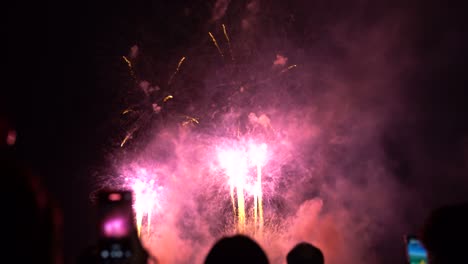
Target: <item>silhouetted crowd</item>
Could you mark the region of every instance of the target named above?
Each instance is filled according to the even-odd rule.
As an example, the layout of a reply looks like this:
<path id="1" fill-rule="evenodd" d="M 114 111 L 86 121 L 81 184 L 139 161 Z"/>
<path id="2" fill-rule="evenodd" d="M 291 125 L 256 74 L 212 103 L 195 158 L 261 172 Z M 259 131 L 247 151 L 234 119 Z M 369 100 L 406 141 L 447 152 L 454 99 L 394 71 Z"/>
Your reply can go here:
<path id="1" fill-rule="evenodd" d="M 50 263 L 59 264 L 63 262 L 62 253 L 61 228 L 62 219 L 61 212 L 50 197 L 41 180 L 16 159 L 10 148 L 14 143 L 12 138 L 14 131 L 8 125 L 5 120 L 0 120 L 1 151 L 0 158 L 1 173 L 7 193 L 6 208 L 2 215 L 6 214 L 4 227 L 15 240 L 6 242 L 11 249 L 5 252 L 14 258 L 13 263 Z M 430 264 L 468 264 L 467 246 L 468 232 L 468 203 L 453 205 L 448 205 L 435 209 L 428 217 L 421 232 L 420 236 L 427 251 Z M 204 264 L 232 263 L 254 264 L 267 264 L 269 261 L 263 249 L 250 237 L 239 234 L 232 236 L 224 237 L 215 243 L 205 258 Z M 103 261 L 94 247 L 85 251 L 78 261 L 80 263 L 132 263 L 139 264 L 152 262 L 157 263 L 157 259 L 152 257 L 142 246 L 136 232 L 132 232 L 131 248 L 134 254 L 124 262 Z M 320 249 L 310 243 L 302 242 L 293 247 L 287 255 L 285 261 L 289 264 L 322 264 L 327 261 Z"/>

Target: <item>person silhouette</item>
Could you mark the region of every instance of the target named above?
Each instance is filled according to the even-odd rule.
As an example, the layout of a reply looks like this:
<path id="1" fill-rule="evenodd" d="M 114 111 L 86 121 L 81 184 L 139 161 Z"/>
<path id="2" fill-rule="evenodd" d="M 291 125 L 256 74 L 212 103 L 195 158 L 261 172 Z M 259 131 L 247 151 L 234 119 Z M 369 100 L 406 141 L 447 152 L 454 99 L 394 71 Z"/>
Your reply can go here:
<path id="1" fill-rule="evenodd" d="M 432 211 L 425 221 L 422 232 L 422 241 L 424 246 L 428 252 L 429 263 L 434 264 L 457 263 L 468 263 L 468 255 L 466 252 L 466 247 L 468 244 L 468 203 L 459 203 L 461 204 L 446 205 L 438 208 Z"/>
<path id="2" fill-rule="evenodd" d="M 8 252 L 14 263 L 49 263 L 58 264 L 63 262 L 62 241 L 62 211 L 52 198 L 50 193 L 45 187 L 42 178 L 34 174 L 31 170 L 16 159 L 10 153 L 6 154 L 1 150 L 0 157 L 0 175 L 4 176 L 4 180 L 6 196 L 3 213 L 7 215 L 4 224 L 6 233 L 4 237 L 9 237 L 8 247 L 12 247 Z"/>
<path id="3" fill-rule="evenodd" d="M 305 242 L 302 242 L 295 245 L 290 251 L 287 255 L 286 260 L 287 258 L 287 264 L 324 264 L 324 256 L 321 250 L 309 243 Z"/>
<path id="4" fill-rule="evenodd" d="M 247 236 L 238 234 L 230 237 L 225 237 L 216 242 L 214 246 L 212 247 L 205 260 L 204 264 L 236 264 L 240 263 L 247 264 L 268 264 L 269 262 L 267 257 L 265 253 L 261 247 L 253 240 Z"/>

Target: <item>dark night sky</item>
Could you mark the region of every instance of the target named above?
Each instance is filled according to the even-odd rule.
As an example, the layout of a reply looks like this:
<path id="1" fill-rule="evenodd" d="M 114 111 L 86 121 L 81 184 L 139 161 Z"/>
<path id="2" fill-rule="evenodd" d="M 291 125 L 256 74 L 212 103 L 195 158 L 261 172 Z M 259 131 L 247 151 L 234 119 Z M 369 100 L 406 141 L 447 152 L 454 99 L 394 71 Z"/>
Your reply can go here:
<path id="1" fill-rule="evenodd" d="M 93 177 L 103 163 L 109 135 L 113 132 L 112 127 L 104 126 L 116 111 L 114 103 L 126 69 L 124 65 L 115 62 L 118 57 L 126 54 L 133 44 L 152 45 L 163 60 L 165 52 L 189 48 L 196 35 L 207 31 L 204 25 L 211 15 L 212 1 L 130 1 L 126 3 L 111 1 L 64 1 L 45 4 L 41 1 L 29 2 L 10 2 L 3 10 L 3 40 L 8 46 L 2 51 L 7 60 L 3 59 L 6 76 L 2 78 L 2 108 L 15 123 L 18 133 L 16 152 L 43 177 L 52 194 L 63 208 L 65 223 L 65 246 L 66 260 L 70 261 L 92 238 L 92 218 L 87 217 L 90 211 L 89 194 L 93 187 Z M 412 5 L 369 5 L 369 11 L 395 8 L 408 9 L 414 16 L 410 34 L 412 39 L 410 50 L 418 62 L 418 67 L 406 76 L 404 97 L 405 103 L 412 105 L 411 120 L 394 124 L 392 131 L 381 141 L 389 157 L 395 160 L 394 170 L 402 182 L 411 186 L 421 186 L 418 194 L 427 208 L 450 202 L 468 199 L 467 184 L 468 138 L 467 105 L 468 65 L 466 9 L 462 4 L 448 4 L 443 1 L 413 1 Z M 308 1 L 277 1 L 285 4 L 271 2 L 272 9 L 284 8 L 285 12 L 295 13 L 298 23 L 291 28 L 290 37 L 299 41 L 303 36 L 299 33 L 309 15 L 303 8 Z M 322 14 L 316 21 L 328 21 L 348 10 L 336 1 L 319 1 L 311 10 Z M 185 19 L 182 12 L 187 6 L 196 15 Z M 461 180 L 444 181 L 445 177 Z"/>

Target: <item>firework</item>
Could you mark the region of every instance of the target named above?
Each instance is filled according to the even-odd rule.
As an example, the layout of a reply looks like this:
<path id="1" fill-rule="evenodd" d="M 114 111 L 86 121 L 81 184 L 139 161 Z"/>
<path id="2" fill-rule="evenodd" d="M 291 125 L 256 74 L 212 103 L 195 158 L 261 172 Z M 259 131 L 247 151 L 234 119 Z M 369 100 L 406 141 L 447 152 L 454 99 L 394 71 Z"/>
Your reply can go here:
<path id="1" fill-rule="evenodd" d="M 130 138 L 132 135 L 132 133 L 127 133 L 123 140 L 122 141 L 120 145 L 120 147 L 123 147 Z"/>
<path id="2" fill-rule="evenodd" d="M 169 100 L 175 98 L 171 95 L 167 95 L 169 96 L 166 96 L 163 100 L 164 103 L 168 101 Z"/>
<path id="3" fill-rule="evenodd" d="M 156 187 L 155 183 L 154 176 L 149 174 L 146 169 L 140 169 L 136 176 L 133 178 L 129 176 L 125 178 L 126 184 L 133 192 L 135 197 L 133 206 L 135 211 L 135 218 L 138 234 L 140 237 L 142 232 L 143 220 L 146 216 L 146 231 L 149 236 L 151 230 L 152 216 L 154 209 L 158 207 Z"/>
<path id="4" fill-rule="evenodd" d="M 282 73 L 286 72 L 292 69 L 297 67 L 297 65 L 293 64 L 295 65 L 291 65 L 289 66 L 285 69 L 280 72 Z"/>
<path id="5" fill-rule="evenodd" d="M 171 84 L 173 80 L 173 79 L 179 71 L 181 66 L 185 60 L 186 58 L 187 57 L 182 57 L 179 62 L 176 69 L 169 79 L 168 84 L 168 85 L 172 85 Z"/>
<path id="6" fill-rule="evenodd" d="M 255 231 L 262 232 L 264 220 L 263 217 L 263 203 L 262 180 L 262 166 L 264 166 L 266 159 L 266 153 L 267 145 L 263 143 L 258 145 L 251 143 L 247 148 L 243 146 L 237 148 L 219 151 L 218 158 L 223 169 L 228 177 L 228 183 L 230 187 L 230 194 L 234 215 L 237 215 L 237 227 L 239 232 L 245 232 L 246 228 L 246 210 L 245 195 L 250 193 L 254 200 L 253 211 L 254 217 L 253 222 Z M 255 180 L 249 180 L 249 169 L 253 167 L 257 170 Z M 236 194 L 237 202 L 233 195 Z"/>
<path id="7" fill-rule="evenodd" d="M 228 44 L 229 49 L 232 61 L 234 61 L 233 53 L 232 51 L 230 39 L 227 32 L 226 28 L 224 24 L 222 24 L 223 32 Z"/>
<path id="8" fill-rule="evenodd" d="M 123 60 L 125 61 L 128 66 L 130 73 L 130 74 L 134 80 L 136 79 L 135 72 L 134 72 L 132 63 L 126 56 L 122 56 Z"/>
<path id="9" fill-rule="evenodd" d="M 155 134 L 158 138 L 157 147 L 148 146 L 152 153 L 164 149 L 163 153 L 157 153 L 171 169 L 170 171 L 158 170 L 163 175 L 171 176 L 159 181 L 155 175 L 139 168 L 137 173 L 126 174 L 126 186 L 133 190 L 135 198 L 134 205 L 137 230 L 143 240 L 156 238 L 165 242 L 164 234 L 173 228 L 178 228 L 185 233 L 203 233 L 203 236 L 215 236 L 235 230 L 240 233 L 247 233 L 259 239 L 267 239 L 272 229 L 276 228 L 271 211 L 270 203 L 264 206 L 264 202 L 274 200 L 276 183 L 272 180 L 276 165 L 273 161 L 267 165 L 267 153 L 276 145 L 268 145 L 260 139 L 271 138 L 260 135 L 256 138 L 257 134 L 273 131 L 269 118 L 265 113 L 257 116 L 250 111 L 257 111 L 253 109 L 245 109 L 249 120 L 241 124 L 240 117 L 235 116 L 229 124 L 207 123 L 217 118 L 209 118 L 203 113 L 209 114 L 206 107 L 194 104 L 193 111 L 172 114 L 164 111 L 159 119 L 154 118 L 169 101 L 184 99 L 183 91 L 175 79 L 180 77 L 182 66 L 185 73 L 190 74 L 192 65 L 197 59 L 195 54 L 190 53 L 190 61 L 184 55 L 179 60 L 176 68 L 169 71 L 170 78 L 154 86 L 149 81 L 139 80 L 137 84 L 143 90 L 145 98 L 140 103 L 149 105 L 133 105 L 122 112 L 122 116 L 128 114 L 128 119 L 125 137 L 121 142 L 121 148 L 129 142 L 138 130 L 147 128 L 146 123 L 165 118 L 173 118 L 161 126 L 168 124 L 168 129 L 163 128 Z M 234 56 L 231 40 L 226 26 L 222 23 L 223 37 L 216 39 L 212 32 L 207 32 L 216 51 L 208 44 L 212 54 L 219 53 L 223 60 L 223 66 L 216 65 L 219 71 L 227 70 L 219 81 L 214 74 L 213 81 L 207 82 L 214 89 L 223 90 L 222 96 L 226 96 L 233 113 L 242 106 L 235 100 L 228 100 L 247 97 L 254 88 L 263 89 L 262 85 L 268 83 L 295 68 L 296 64 L 288 66 L 287 58 L 278 66 L 272 67 L 271 74 L 260 74 L 253 77 L 243 75 L 242 69 L 237 73 L 238 68 L 243 67 L 241 56 Z M 198 195 L 208 189 L 201 189 L 208 184 L 213 197 L 224 199 L 227 204 L 209 202 L 210 209 L 219 210 L 209 216 L 191 210 L 192 204 L 185 206 L 186 201 L 191 201 L 190 195 Z M 219 216 L 220 210 L 230 221 L 220 223 L 215 231 L 205 232 L 203 228 L 199 228 L 192 221 L 199 223 L 205 221 L 214 226 L 218 225 L 214 219 L 206 220 L 213 215 Z M 211 128 L 221 140 L 206 142 L 205 128 Z M 177 189 L 181 184 L 191 186 L 189 180 L 194 182 L 193 191 L 186 187 L 180 195 Z M 212 104 L 208 110 L 223 114 L 225 110 L 218 109 L 219 105 Z M 134 79 L 132 62 L 138 63 L 123 56 Z M 163 184 L 170 192 L 160 194 L 158 184 Z M 204 168 L 206 161 L 216 165 L 213 170 Z M 198 179 L 198 169 L 204 170 L 202 179 Z M 196 166 L 190 167 L 199 159 L 204 159 Z M 149 171 L 153 165 L 149 162 L 146 167 Z M 228 136 L 236 136 L 235 140 L 224 138 Z M 164 215 L 156 213 L 163 211 L 156 208 L 164 208 Z M 190 153 L 204 154 L 192 157 Z M 221 170 L 225 178 L 218 177 Z M 169 202 L 161 204 L 161 198 Z M 168 136 L 160 136 L 168 131 Z M 171 126 L 176 123 L 181 126 Z M 206 123 L 198 126 L 202 121 Z M 180 131 L 185 131 L 181 136 Z"/>
<path id="10" fill-rule="evenodd" d="M 237 213 L 237 220 L 238 228 L 239 232 L 243 232 L 245 228 L 245 203 L 244 199 L 245 179 L 248 170 L 246 157 L 242 151 L 234 150 L 224 150 L 219 152 L 218 156 L 221 166 L 224 170 L 229 179 L 228 183 L 230 187 L 230 192 L 231 200 L 233 204 L 233 212 L 235 216 Z M 234 196 L 234 190 L 236 191 L 237 205 Z"/>
<path id="11" fill-rule="evenodd" d="M 131 112 L 133 112 L 133 110 L 131 109 L 125 109 L 122 113 L 122 115 L 125 115 Z"/>
<path id="12" fill-rule="evenodd" d="M 208 32 L 209 35 L 213 43 L 217 49 L 219 53 L 222 56 L 220 57 L 224 57 L 224 55 L 219 46 L 218 43 L 215 38 L 211 32 Z"/>
<path id="13" fill-rule="evenodd" d="M 262 168 L 265 164 L 266 158 L 267 145 L 264 143 L 259 145 L 251 144 L 250 147 L 249 155 L 252 162 L 256 166 L 257 177 L 254 189 L 254 220 L 256 228 L 262 233 L 264 220 L 263 217 L 263 203 L 262 180 Z"/>
<path id="14" fill-rule="evenodd" d="M 199 120 L 197 118 L 185 115 L 184 114 L 185 121 L 182 122 L 182 126 L 186 126 L 190 124 L 199 124 Z"/>

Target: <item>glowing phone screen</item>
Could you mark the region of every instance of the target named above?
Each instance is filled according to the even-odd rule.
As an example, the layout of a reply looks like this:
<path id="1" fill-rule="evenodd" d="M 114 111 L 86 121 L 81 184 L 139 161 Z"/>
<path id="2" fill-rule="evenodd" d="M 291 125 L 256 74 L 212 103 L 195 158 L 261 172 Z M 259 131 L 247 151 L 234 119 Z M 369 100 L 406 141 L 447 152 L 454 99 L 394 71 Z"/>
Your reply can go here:
<path id="1" fill-rule="evenodd" d="M 414 238 L 410 238 L 408 239 L 407 248 L 407 252 L 409 260 L 409 264 L 427 264 L 428 262 L 428 258 L 426 249 L 424 248 L 422 244 L 418 239 Z"/>

